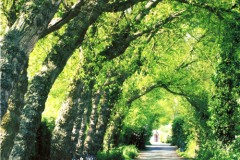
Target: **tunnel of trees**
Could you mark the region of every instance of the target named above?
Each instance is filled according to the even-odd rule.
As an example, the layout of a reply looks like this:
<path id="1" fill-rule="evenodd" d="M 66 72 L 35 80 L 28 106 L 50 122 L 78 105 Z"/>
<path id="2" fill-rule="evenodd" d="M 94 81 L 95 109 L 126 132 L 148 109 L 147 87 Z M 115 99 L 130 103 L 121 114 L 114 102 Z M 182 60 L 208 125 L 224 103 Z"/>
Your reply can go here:
<path id="1" fill-rule="evenodd" d="M 1 83 L 1 110 L 0 151 L 2 160 L 58 159 L 65 160 L 90 156 L 94 157 L 104 153 L 109 154 L 121 146 L 134 145 L 141 150 L 147 144 L 153 129 L 157 129 L 160 125 L 173 124 L 173 132 L 172 143 L 185 151 L 194 150 L 194 157 L 201 160 L 216 159 L 237 159 L 240 155 L 240 52 L 240 0 L 235 0 L 1 0 L 1 43 L 0 73 Z"/>

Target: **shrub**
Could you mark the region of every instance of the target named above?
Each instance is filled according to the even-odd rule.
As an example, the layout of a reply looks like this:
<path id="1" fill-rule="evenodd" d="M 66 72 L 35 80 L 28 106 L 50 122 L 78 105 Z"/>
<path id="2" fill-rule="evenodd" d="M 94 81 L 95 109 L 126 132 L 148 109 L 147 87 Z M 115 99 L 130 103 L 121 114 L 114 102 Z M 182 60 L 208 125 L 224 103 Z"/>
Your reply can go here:
<path id="1" fill-rule="evenodd" d="M 185 131 L 184 124 L 185 123 L 183 119 L 184 118 L 179 117 L 175 119 L 174 119 L 172 127 L 172 145 L 175 145 L 179 147 L 181 152 L 186 150 L 186 146 L 187 136 Z"/>
<path id="2" fill-rule="evenodd" d="M 115 149 L 117 148 L 113 149 L 109 151 L 102 151 L 97 153 L 97 159 L 100 160 L 124 160 L 124 158 L 121 150 L 119 149 Z"/>
<path id="3" fill-rule="evenodd" d="M 125 159 L 134 159 L 138 154 L 138 149 L 135 147 L 137 146 L 131 145 L 127 146 L 122 146 L 121 148 L 123 155 Z"/>
<path id="4" fill-rule="evenodd" d="M 240 156 L 240 151 L 239 153 L 240 147 L 240 138 L 236 138 L 233 142 L 232 144 L 228 145 L 223 145 L 222 142 L 214 140 L 210 140 L 205 143 L 200 149 L 197 159 L 202 160 L 202 159 L 215 160 L 238 160 Z"/>
<path id="5" fill-rule="evenodd" d="M 150 138 L 152 133 L 150 132 L 152 131 L 144 127 L 136 128 L 125 127 L 123 132 L 121 136 L 125 138 L 122 138 L 122 143 L 128 145 L 134 145 L 139 149 L 144 149 L 146 144 L 147 144 Z"/>
<path id="6" fill-rule="evenodd" d="M 179 147 L 179 154 L 184 157 L 187 158 L 193 158 L 196 156 L 197 142 L 197 133 L 195 129 L 192 128 L 194 128 L 193 124 L 189 123 L 188 118 L 186 121 L 186 118 L 182 117 L 176 117 L 178 118 L 174 119 L 172 127 L 172 137 L 171 144 Z"/>
<path id="7" fill-rule="evenodd" d="M 130 160 L 135 158 L 138 154 L 138 150 L 134 145 L 131 145 L 127 146 L 123 146 L 116 148 L 114 148 L 109 151 L 102 151 L 97 153 L 97 159 L 100 160 Z"/>

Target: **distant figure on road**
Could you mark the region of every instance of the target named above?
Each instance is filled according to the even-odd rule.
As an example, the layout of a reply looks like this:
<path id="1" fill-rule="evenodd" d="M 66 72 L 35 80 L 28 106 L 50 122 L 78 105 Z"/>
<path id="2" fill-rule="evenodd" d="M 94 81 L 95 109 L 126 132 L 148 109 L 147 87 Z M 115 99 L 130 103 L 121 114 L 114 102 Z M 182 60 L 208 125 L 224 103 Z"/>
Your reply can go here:
<path id="1" fill-rule="evenodd" d="M 159 138 L 159 134 L 157 130 L 155 134 L 154 133 L 155 142 L 158 142 Z"/>

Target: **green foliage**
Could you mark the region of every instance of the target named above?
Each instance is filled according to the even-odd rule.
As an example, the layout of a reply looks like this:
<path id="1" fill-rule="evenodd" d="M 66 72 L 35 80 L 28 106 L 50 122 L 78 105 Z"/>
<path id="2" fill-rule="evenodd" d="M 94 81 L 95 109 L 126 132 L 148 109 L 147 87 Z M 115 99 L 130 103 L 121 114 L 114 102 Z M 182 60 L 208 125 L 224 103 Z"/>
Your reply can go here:
<path id="1" fill-rule="evenodd" d="M 220 141 L 224 144 L 231 144 L 235 137 L 239 135 L 238 129 L 240 118 L 239 113 L 239 104 L 238 102 L 240 90 L 239 87 L 239 79 L 240 75 L 239 70 L 240 63 L 239 54 L 239 47 L 238 47 L 240 43 L 239 39 L 240 33 L 239 29 L 240 29 L 239 19 L 240 19 L 239 15 L 234 17 L 234 21 L 231 16 L 223 22 L 225 22 L 222 43 L 222 50 L 220 54 L 220 62 L 217 68 L 216 73 L 213 79 L 216 87 L 216 92 L 213 97 L 211 101 L 209 109 L 211 113 L 211 117 L 208 124 L 212 127 L 213 133 L 216 140 Z"/>
<path id="2" fill-rule="evenodd" d="M 190 158 L 196 158 L 196 150 L 198 146 L 196 137 L 192 136 L 188 136 L 187 142 L 188 142 L 186 146 L 186 148 L 185 152 L 178 152 L 178 153 L 181 157 Z"/>
<path id="3" fill-rule="evenodd" d="M 102 160 L 124 160 L 124 158 L 121 150 L 120 149 L 116 149 L 116 148 L 109 151 L 105 151 L 99 152 L 97 154 L 97 159 Z"/>
<path id="4" fill-rule="evenodd" d="M 183 118 L 177 117 L 179 118 L 174 119 L 172 127 L 172 145 L 175 145 L 179 147 L 181 151 L 185 151 L 186 149 L 187 140 L 187 136 L 188 136 L 184 127 L 184 123 L 185 123 Z"/>
<path id="5" fill-rule="evenodd" d="M 198 154 L 197 160 L 207 159 L 212 160 L 238 160 L 240 156 L 239 147 L 240 149 L 240 139 L 239 137 L 235 139 L 232 144 L 228 145 L 224 145 L 222 142 L 214 140 L 208 139 L 205 144 L 204 143 L 202 147 L 200 150 L 197 154 Z"/>
<path id="6" fill-rule="evenodd" d="M 130 145 L 128 146 L 121 146 L 120 149 L 121 149 L 123 153 L 124 159 L 129 160 L 134 159 L 138 154 L 138 150 L 135 145 Z"/>
<path id="7" fill-rule="evenodd" d="M 55 126 L 55 119 L 52 117 L 47 117 L 49 118 L 43 117 L 42 120 L 42 124 L 40 125 L 46 125 L 46 126 L 51 133 L 52 133 L 53 130 Z"/>
<path id="8" fill-rule="evenodd" d="M 97 153 L 97 159 L 102 160 L 130 160 L 135 158 L 138 154 L 138 149 L 133 145 L 130 145 L 126 146 L 121 146 L 117 148 L 114 148 L 109 151 L 102 151 Z"/>

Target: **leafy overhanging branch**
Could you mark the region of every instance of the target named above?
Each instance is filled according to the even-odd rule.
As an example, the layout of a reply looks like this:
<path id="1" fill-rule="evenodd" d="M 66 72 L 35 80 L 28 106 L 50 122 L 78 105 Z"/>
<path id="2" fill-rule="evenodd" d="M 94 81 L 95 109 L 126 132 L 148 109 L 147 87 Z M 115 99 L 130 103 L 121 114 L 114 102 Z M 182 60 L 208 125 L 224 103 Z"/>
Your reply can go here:
<path id="1" fill-rule="evenodd" d="M 136 35 L 130 33 L 131 27 L 131 26 L 132 25 L 128 24 L 117 34 L 109 47 L 108 48 L 108 49 L 100 53 L 101 56 L 103 56 L 109 60 L 110 60 L 119 56 L 125 51 L 132 41 L 141 36 L 144 34 L 134 34 Z M 160 2 L 158 1 L 153 3 L 150 1 L 140 12 L 136 17 L 135 15 L 134 22 L 138 23 L 149 13 L 150 9 L 154 8 Z M 117 48 L 113 46 L 118 46 Z M 146 14 L 142 14 L 145 13 L 146 13 Z M 150 6 L 149 4 L 150 2 Z M 152 5 L 153 4 L 155 5 Z M 122 51 L 119 51 L 120 50 Z"/>
<path id="2" fill-rule="evenodd" d="M 48 27 L 42 34 L 40 38 L 42 38 L 51 33 L 59 29 L 64 25 L 66 24 L 75 17 L 81 12 L 81 8 L 86 2 L 82 0 L 78 0 L 67 12 L 63 14 L 63 18 L 56 20 L 57 19 L 53 19 L 50 23 Z M 117 2 L 109 4 L 106 4 L 101 10 L 104 12 L 114 12 L 123 11 L 136 4 L 140 2 L 147 1 L 145 0 L 130 0 L 132 1 Z"/>
<path id="3" fill-rule="evenodd" d="M 195 2 L 191 2 L 187 0 L 175 0 L 175 1 L 186 4 L 194 6 L 201 8 L 203 8 L 209 11 L 210 12 L 217 14 L 221 19 L 222 17 L 221 13 L 229 13 L 238 14 L 238 15 L 240 14 L 239 9 L 239 4 L 238 4 L 239 2 L 234 4 L 234 5 L 229 8 L 217 7 L 212 5 L 206 4 L 208 3 Z M 237 8 L 238 10 L 238 11 L 236 10 Z"/>
<path id="4" fill-rule="evenodd" d="M 133 101 L 134 101 L 140 98 L 153 90 L 157 88 L 162 88 L 169 92 L 169 93 L 173 93 L 172 94 L 184 97 L 188 102 L 192 103 L 191 99 L 192 95 L 187 94 L 182 91 L 178 86 L 178 90 L 180 91 L 175 91 L 172 89 L 171 88 L 171 83 L 164 83 L 161 81 L 157 81 L 157 82 L 150 86 L 144 88 L 146 89 L 140 93 L 135 95 L 127 100 L 128 107 Z M 199 60 L 193 60 L 187 63 L 184 62 L 179 65 L 176 69 L 176 71 L 180 71 L 179 70 L 184 68 L 198 61 Z M 206 35 L 207 34 L 203 34 L 200 38 L 199 37 L 197 43 L 201 41 Z M 194 48 L 189 52 L 193 52 L 195 50 L 195 46 Z M 170 16 L 169 18 L 177 15 L 177 13 L 175 13 L 174 16 Z M 178 13 L 180 14 L 184 11 L 182 11 Z"/>
<path id="5" fill-rule="evenodd" d="M 155 32 L 156 34 L 156 30 L 158 30 L 164 25 L 170 22 L 176 18 L 177 17 L 181 15 L 184 11 L 184 10 L 172 14 L 167 18 L 165 20 L 161 21 L 152 27 L 142 31 L 143 32 L 140 32 L 130 33 L 130 26 L 128 26 L 123 30 L 120 33 L 119 38 L 115 38 L 111 45 L 108 49 L 103 52 L 100 53 L 100 55 L 105 57 L 109 60 L 110 60 L 120 55 L 118 54 L 120 53 L 122 54 L 123 52 L 118 52 L 114 50 L 119 49 L 120 49 L 125 51 L 126 49 L 132 41 L 145 34 L 152 34 Z M 112 46 L 121 46 L 121 48 L 116 48 Z M 120 40 L 121 38 L 121 42 Z"/>
<path id="6" fill-rule="evenodd" d="M 7 21 L 7 24 L 10 28 L 16 20 L 17 18 L 16 2 L 15 0 L 12 0 L 12 3 L 10 7 L 8 8 L 10 9 L 7 9 L 7 5 L 9 5 L 8 2 L 2 2 L 1 7 L 2 12 L 5 17 L 6 17 Z"/>

